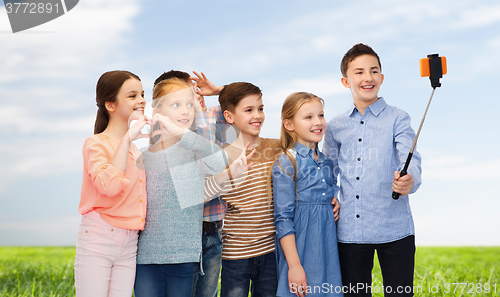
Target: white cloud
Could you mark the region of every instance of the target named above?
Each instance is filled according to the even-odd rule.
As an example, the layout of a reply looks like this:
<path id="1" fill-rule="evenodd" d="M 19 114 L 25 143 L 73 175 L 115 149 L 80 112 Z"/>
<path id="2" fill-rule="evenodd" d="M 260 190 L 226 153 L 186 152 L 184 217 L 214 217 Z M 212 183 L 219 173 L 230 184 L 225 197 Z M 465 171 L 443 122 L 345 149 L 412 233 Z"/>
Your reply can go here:
<path id="1" fill-rule="evenodd" d="M 76 137 L 70 134 L 66 135 L 62 134 L 57 137 L 39 139 L 35 138 L 31 139 L 16 140 L 9 143 L 3 143 L 0 147 L 0 158 L 3 170 L 1 184 L 7 180 L 16 179 L 21 177 L 46 176 L 68 172 L 80 171 L 82 167 L 82 159 L 81 150 L 85 139 L 82 137 Z"/>
<path id="2" fill-rule="evenodd" d="M 487 5 L 476 2 L 472 2 L 468 1 L 468 7 L 462 7 L 458 13 L 459 18 L 450 23 L 452 29 L 458 30 L 481 27 L 487 26 L 496 23 L 500 22 L 500 6 L 496 2 L 492 5 Z"/>
<path id="3" fill-rule="evenodd" d="M 7 135 L 9 140 L 3 142 L 0 148 L 2 165 L 8 171 L 0 187 L 5 189 L 5 183 L 18 178 L 53 174 L 81 170 L 81 148 L 85 135 L 92 135 L 95 116 L 95 109 L 90 112 L 84 107 L 95 106 L 93 93 L 96 77 L 88 78 L 90 73 L 95 73 L 94 69 L 113 64 L 113 59 L 127 52 L 118 50 L 130 42 L 126 35 L 132 28 L 132 20 L 140 11 L 139 1 L 134 0 L 118 1 L 79 1 L 75 8 L 66 14 L 46 24 L 18 33 L 9 33 L 10 26 L 2 16 L 0 24 L 0 66 L 0 88 L 2 107 L 0 111 L 0 133 Z M 78 91 L 89 81 L 93 83 L 83 93 Z M 0 14 L 6 14 L 5 8 L 0 8 Z"/>
<path id="4" fill-rule="evenodd" d="M 469 156 L 457 155 L 446 155 L 444 156 L 431 156 L 423 159 L 422 167 L 424 168 L 422 175 L 424 179 L 429 179 L 446 181 L 465 182 L 473 180 L 483 180 L 500 181 L 499 177 L 494 173 L 497 168 L 500 168 L 500 160 L 499 158 L 487 160 L 481 159 L 480 160 L 474 159 Z"/>
<path id="5" fill-rule="evenodd" d="M 455 39 L 450 40 L 447 36 L 468 29 L 475 29 L 494 25 L 498 20 L 500 6 L 495 3 L 478 5 L 478 2 L 462 1 L 445 1 L 438 5 L 433 1 L 379 1 L 375 4 L 371 1 L 360 1 L 355 5 L 340 4 L 311 12 L 298 17 L 272 22 L 267 21 L 265 31 L 257 26 L 236 31 L 230 30 L 217 35 L 213 38 L 214 42 L 191 50 L 187 56 L 195 60 L 199 57 L 210 57 L 203 60 L 204 69 L 214 69 L 214 71 L 229 71 L 236 74 L 242 73 L 253 75 L 300 63 L 306 63 L 319 57 L 329 58 L 342 55 L 352 45 L 359 42 L 375 45 L 390 44 L 384 56 L 400 54 L 402 48 L 413 53 L 429 45 L 435 50 L 446 48 L 456 49 L 465 40 Z M 483 45 L 477 44 L 478 49 Z M 416 37 L 421 43 L 416 42 Z"/>
<path id="6" fill-rule="evenodd" d="M 50 22 L 28 30 L 14 34 L 0 34 L 1 45 L 0 50 L 0 64 L 5 66 L 0 68 L 0 82 L 11 82 L 19 80 L 29 81 L 35 78 L 50 76 L 56 78 L 81 77 L 86 68 L 91 68 L 106 62 L 106 58 L 114 55 L 118 46 L 126 44 L 128 40 L 124 34 L 132 28 L 132 20 L 140 11 L 138 1 L 133 0 L 121 1 L 115 0 L 111 1 L 80 1 L 76 7 L 66 14 Z M 11 29 L 5 27 L 5 23 L 2 23 L 2 29 Z"/>
<path id="7" fill-rule="evenodd" d="M 280 110 L 285 98 L 293 92 L 309 92 L 325 99 L 325 98 L 341 94 L 348 94 L 349 90 L 343 87 L 340 83 L 340 75 L 327 74 L 323 74 L 318 76 L 303 78 L 299 78 L 287 80 L 278 80 L 266 81 L 262 87 L 264 90 L 264 95 L 267 100 L 271 101 L 264 104 L 276 107 Z"/>

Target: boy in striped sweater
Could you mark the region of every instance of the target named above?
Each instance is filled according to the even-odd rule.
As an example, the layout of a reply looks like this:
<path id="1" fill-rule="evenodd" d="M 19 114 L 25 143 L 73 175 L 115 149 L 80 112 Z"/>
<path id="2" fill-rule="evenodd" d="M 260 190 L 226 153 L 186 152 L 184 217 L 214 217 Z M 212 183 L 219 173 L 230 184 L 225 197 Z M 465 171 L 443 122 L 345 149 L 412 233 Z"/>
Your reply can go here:
<path id="1" fill-rule="evenodd" d="M 233 177 L 226 171 L 209 179 L 205 188 L 206 195 L 213 196 L 220 193 L 222 198 L 227 202 L 228 206 L 224 221 L 221 282 L 221 296 L 248 297 L 250 281 L 252 282 L 251 292 L 253 296 L 275 296 L 277 285 L 277 272 L 274 240 L 275 234 L 272 199 L 267 192 L 267 175 L 276 158 L 281 152 L 279 139 L 262 139 L 259 135 L 265 118 L 261 90 L 255 85 L 244 82 L 237 82 L 225 86 L 220 93 L 219 102 L 225 118 L 228 123 L 232 124 L 238 133 L 237 139 L 232 143 L 224 146 L 229 158 L 229 165 L 239 157 L 243 149 L 247 149 L 247 154 L 255 150 L 248 160 L 248 166 L 254 165 L 242 176 Z"/>

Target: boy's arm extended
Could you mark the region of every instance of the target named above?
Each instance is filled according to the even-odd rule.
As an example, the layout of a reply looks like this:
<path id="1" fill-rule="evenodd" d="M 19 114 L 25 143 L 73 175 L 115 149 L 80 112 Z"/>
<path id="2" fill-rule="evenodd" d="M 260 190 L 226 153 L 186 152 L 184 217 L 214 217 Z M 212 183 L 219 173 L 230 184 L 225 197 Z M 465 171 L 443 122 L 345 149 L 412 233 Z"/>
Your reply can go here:
<path id="1" fill-rule="evenodd" d="M 402 113 L 396 120 L 394 128 L 394 141 L 399 159 L 398 170 L 395 172 L 393 184 L 393 190 L 399 193 L 403 196 L 416 192 L 421 184 L 421 155 L 415 150 L 407 171 L 407 175 L 399 178 L 399 173 L 403 168 L 415 137 L 415 133 L 410 124 L 411 120 L 410 116 L 406 113 Z"/>
<path id="2" fill-rule="evenodd" d="M 223 86 L 216 86 L 209 80 L 208 79 L 202 71 L 200 75 L 197 72 L 193 71 L 193 73 L 197 76 L 195 77 L 190 77 L 190 79 L 196 82 L 196 86 L 200 89 L 196 91 L 199 95 L 206 96 L 219 95 L 221 91 L 223 88 Z"/>
<path id="3" fill-rule="evenodd" d="M 221 194 L 224 194 L 230 191 L 237 186 L 246 179 L 245 173 L 253 166 L 253 162 L 248 163 L 247 160 L 252 158 L 257 149 L 253 149 L 252 152 L 247 155 L 246 156 L 246 152 L 249 146 L 248 142 L 239 157 L 231 163 L 229 167 L 225 169 L 217 175 L 206 176 L 205 181 L 205 191 L 204 198 L 205 202 L 210 200 Z"/>

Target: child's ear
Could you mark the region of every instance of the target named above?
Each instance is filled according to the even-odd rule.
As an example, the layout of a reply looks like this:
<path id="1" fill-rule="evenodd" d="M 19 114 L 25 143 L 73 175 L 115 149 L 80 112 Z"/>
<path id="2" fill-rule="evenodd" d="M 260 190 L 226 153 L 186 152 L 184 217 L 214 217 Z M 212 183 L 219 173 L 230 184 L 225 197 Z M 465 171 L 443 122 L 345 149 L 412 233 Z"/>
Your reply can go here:
<path id="1" fill-rule="evenodd" d="M 109 112 L 114 112 L 116 109 L 116 103 L 108 101 L 106 102 L 105 103 L 105 107 L 108 111 Z"/>
<path id="2" fill-rule="evenodd" d="M 381 80 L 380 84 L 382 84 L 384 80 L 384 76 L 385 75 L 381 74 Z"/>
<path id="3" fill-rule="evenodd" d="M 223 113 L 224 117 L 228 123 L 233 124 L 234 122 L 234 120 L 233 120 L 231 112 L 230 112 L 227 110 L 226 109 Z"/>
<path id="4" fill-rule="evenodd" d="M 350 88 L 350 86 L 346 77 L 342 77 L 341 79 L 341 83 L 342 83 L 344 87 L 349 88 Z"/>
<path id="5" fill-rule="evenodd" d="M 291 122 L 287 119 L 286 118 L 283 122 L 283 125 L 286 130 L 290 131 L 294 131 L 294 129 Z"/>

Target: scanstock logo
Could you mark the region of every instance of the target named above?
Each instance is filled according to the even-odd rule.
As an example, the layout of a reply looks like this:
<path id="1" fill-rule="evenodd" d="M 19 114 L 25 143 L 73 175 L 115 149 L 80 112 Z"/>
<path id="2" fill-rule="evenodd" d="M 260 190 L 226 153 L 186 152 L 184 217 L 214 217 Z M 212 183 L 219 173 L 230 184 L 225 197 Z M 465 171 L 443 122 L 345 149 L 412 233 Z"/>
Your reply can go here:
<path id="1" fill-rule="evenodd" d="M 21 31 L 35 27 L 53 20 L 68 12 L 78 4 L 79 0 L 4 0 L 5 7 L 11 26 L 13 33 Z"/>

